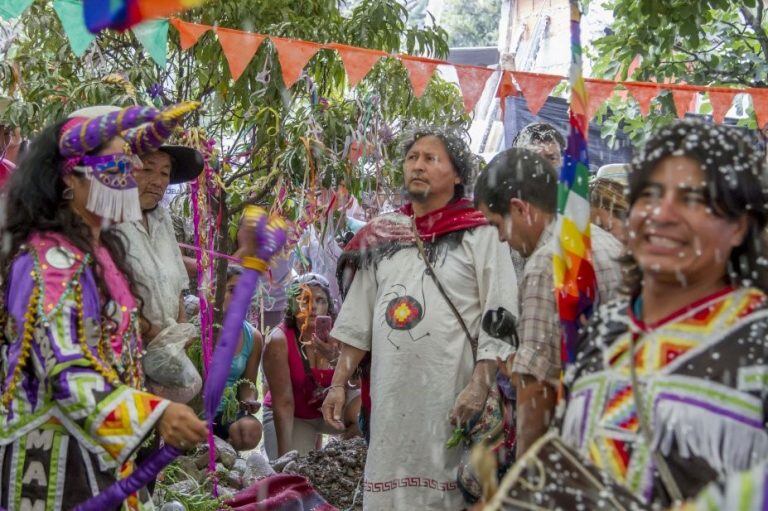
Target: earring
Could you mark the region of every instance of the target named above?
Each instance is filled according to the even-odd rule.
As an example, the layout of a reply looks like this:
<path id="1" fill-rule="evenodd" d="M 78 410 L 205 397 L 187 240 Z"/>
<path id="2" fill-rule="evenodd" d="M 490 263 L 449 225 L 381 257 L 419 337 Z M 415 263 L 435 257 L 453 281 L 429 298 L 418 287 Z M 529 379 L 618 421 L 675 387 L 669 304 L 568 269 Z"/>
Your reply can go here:
<path id="1" fill-rule="evenodd" d="M 73 200 L 74 198 L 74 192 L 73 188 L 69 187 L 68 187 L 63 190 L 62 194 L 62 198 L 65 200 Z"/>

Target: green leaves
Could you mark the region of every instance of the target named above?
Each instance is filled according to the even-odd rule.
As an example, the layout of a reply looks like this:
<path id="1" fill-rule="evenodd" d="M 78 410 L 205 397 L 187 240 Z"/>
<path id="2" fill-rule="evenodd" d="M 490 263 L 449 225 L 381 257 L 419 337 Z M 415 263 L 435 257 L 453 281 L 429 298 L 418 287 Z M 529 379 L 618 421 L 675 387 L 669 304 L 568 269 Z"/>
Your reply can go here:
<path id="1" fill-rule="evenodd" d="M 499 14 L 501 7 L 501 0 L 476 0 L 469 2 L 462 0 L 446 0 L 444 4 L 441 22 L 447 29 L 449 35 L 448 39 L 451 46 L 456 47 L 485 46 L 496 46 L 498 42 Z"/>
<path id="2" fill-rule="evenodd" d="M 454 429 L 452 435 L 446 443 L 446 448 L 449 449 L 453 448 L 459 445 L 467 439 L 467 433 L 464 427 L 461 426 Z"/>
<path id="3" fill-rule="evenodd" d="M 204 129 L 206 136 L 216 140 L 222 187 L 215 203 L 221 210 L 221 224 L 216 241 L 216 251 L 230 252 L 240 210 L 248 203 L 273 204 L 285 188 L 283 212 L 294 220 L 303 214 L 312 185 L 309 176 L 314 172 L 317 187 L 333 188 L 342 182 L 359 197 L 363 191 L 398 187 L 402 180 L 401 168 L 396 164 L 398 135 L 415 124 L 468 125 L 458 87 L 435 76 L 422 97 L 414 98 L 402 63 L 390 58 L 382 59 L 354 91 L 346 90 L 346 77 L 340 58 L 330 50 L 320 51 L 305 68 L 307 79 L 302 78 L 289 90 L 284 89 L 272 45 L 263 43 L 239 80 L 232 81 L 218 39 L 210 30 L 191 49 L 181 52 L 177 30 L 170 30 L 166 66 L 158 68 L 132 33 L 102 32 L 79 58 L 72 53 L 61 25 L 49 2 L 36 2 L 23 14 L 21 35 L 0 62 L 0 95 L 11 97 L 10 105 L 0 111 L 0 122 L 20 127 L 27 136 L 80 107 L 97 104 L 154 104 L 158 107 L 187 99 L 202 101 L 203 109 L 190 121 Z M 183 13 L 186 21 L 322 42 L 336 42 L 382 50 L 389 53 L 409 53 L 445 58 L 448 52 L 447 33 L 440 27 L 417 28 L 408 24 L 408 11 L 396 0 L 361 0 L 353 9 L 342 12 L 335 0 L 220 0 Z M 190 211 L 188 195 L 173 203 L 174 210 L 189 219 Z M 104 82 L 104 76 L 122 74 L 133 89 Z M 357 161 L 350 157 L 352 142 L 358 143 L 362 155 Z"/>
<path id="4" fill-rule="evenodd" d="M 683 82 L 706 85 L 768 86 L 768 16 L 757 16 L 756 1 L 716 0 L 610 0 L 606 5 L 614 11 L 614 21 L 611 27 L 612 34 L 596 39 L 592 53 L 595 57 L 592 74 L 597 77 L 627 79 Z M 671 99 L 662 97 L 657 100 L 663 106 L 654 108 L 647 119 L 643 119 L 632 105 L 611 104 L 610 113 L 604 120 L 603 133 L 611 133 L 618 122 L 637 142 L 653 128 L 676 117 Z M 627 70 L 636 57 L 640 57 L 640 65 L 632 76 L 627 76 Z"/>

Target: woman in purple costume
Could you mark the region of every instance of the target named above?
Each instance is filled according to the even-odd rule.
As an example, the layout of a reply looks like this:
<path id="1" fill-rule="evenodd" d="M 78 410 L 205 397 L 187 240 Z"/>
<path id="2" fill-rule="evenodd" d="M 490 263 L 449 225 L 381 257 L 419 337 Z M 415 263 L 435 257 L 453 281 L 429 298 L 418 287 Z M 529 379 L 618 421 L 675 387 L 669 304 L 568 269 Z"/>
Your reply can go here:
<path id="1" fill-rule="evenodd" d="M 140 206 L 132 166 L 138 162 L 127 153 L 131 135 L 127 130 L 161 117 L 161 112 L 143 107 L 133 107 L 105 114 L 86 112 L 42 130 L 4 190 L 8 199 L 7 216 L 0 225 L 0 361 L 0 507 L 7 509 L 70 509 L 133 473 L 135 452 L 155 429 L 166 444 L 188 450 L 206 437 L 206 425 L 185 405 L 173 403 L 144 391 L 141 367 L 140 305 L 134 298 L 132 279 L 123 266 L 127 248 L 113 232 L 105 229 L 111 222 L 132 220 Z M 127 497 L 120 509 L 147 509 L 148 495 L 144 489 Z"/>

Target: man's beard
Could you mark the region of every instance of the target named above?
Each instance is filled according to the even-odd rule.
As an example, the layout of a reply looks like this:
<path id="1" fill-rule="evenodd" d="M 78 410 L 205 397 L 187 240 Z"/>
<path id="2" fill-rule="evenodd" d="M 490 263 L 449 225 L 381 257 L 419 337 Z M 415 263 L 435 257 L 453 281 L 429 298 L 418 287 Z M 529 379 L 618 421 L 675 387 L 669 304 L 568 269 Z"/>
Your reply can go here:
<path id="1" fill-rule="evenodd" d="M 424 191 L 412 192 L 406 184 L 404 191 L 406 197 L 412 202 L 422 203 L 427 201 L 430 196 L 430 189 L 426 188 Z"/>

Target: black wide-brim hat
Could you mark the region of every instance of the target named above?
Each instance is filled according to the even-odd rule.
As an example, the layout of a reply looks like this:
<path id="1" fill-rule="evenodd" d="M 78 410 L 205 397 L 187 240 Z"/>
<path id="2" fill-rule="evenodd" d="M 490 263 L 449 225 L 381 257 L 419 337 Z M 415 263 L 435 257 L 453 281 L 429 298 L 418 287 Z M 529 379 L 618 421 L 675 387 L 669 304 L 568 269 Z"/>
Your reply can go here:
<path id="1" fill-rule="evenodd" d="M 170 184 L 177 184 L 187 182 L 196 179 L 200 174 L 204 167 L 204 163 L 203 158 L 200 152 L 192 148 L 184 146 L 168 145 L 163 145 L 158 150 L 167 153 L 172 159 L 172 165 L 170 179 Z"/>

